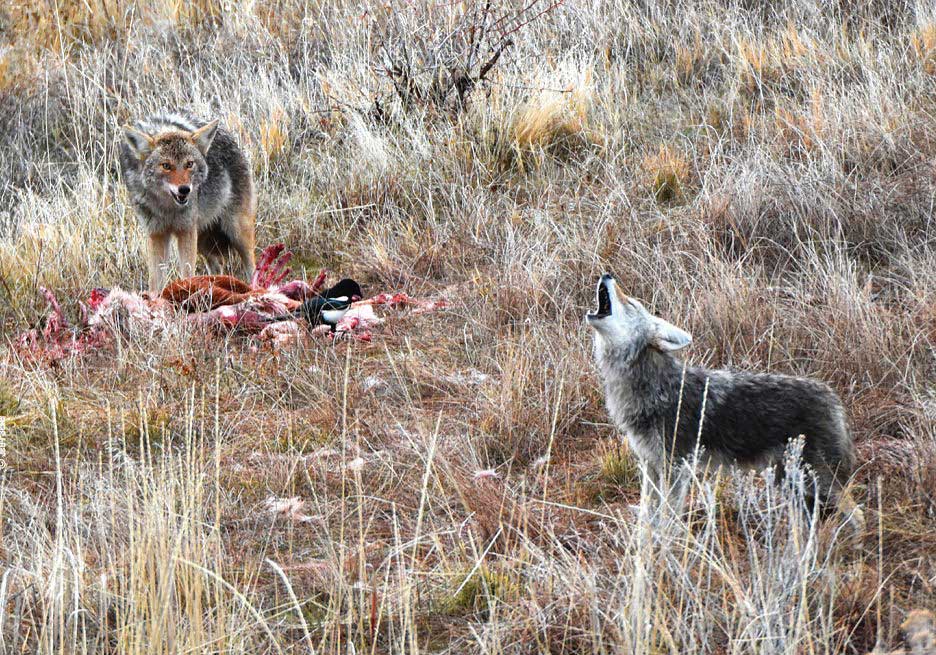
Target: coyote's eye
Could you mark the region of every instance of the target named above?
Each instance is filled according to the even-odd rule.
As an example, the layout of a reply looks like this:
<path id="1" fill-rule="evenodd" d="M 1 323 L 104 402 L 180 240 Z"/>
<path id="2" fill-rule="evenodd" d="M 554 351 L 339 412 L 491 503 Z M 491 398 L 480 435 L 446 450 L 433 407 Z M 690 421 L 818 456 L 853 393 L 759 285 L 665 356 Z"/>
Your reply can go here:
<path id="1" fill-rule="evenodd" d="M 190 160 L 185 163 L 185 168 L 188 169 L 192 169 L 194 166 L 194 161 Z"/>
<path id="2" fill-rule="evenodd" d="M 168 171 L 172 170 L 172 164 L 168 162 L 162 162 L 161 166 L 163 170 Z"/>

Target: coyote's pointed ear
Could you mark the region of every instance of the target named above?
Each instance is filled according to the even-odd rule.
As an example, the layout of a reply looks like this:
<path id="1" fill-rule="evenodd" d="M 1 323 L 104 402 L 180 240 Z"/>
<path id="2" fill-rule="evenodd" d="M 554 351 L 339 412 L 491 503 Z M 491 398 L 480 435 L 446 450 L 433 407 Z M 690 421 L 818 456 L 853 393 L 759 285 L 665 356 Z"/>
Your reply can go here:
<path id="1" fill-rule="evenodd" d="M 140 159 L 145 159 L 153 150 L 155 143 L 154 139 L 149 135 L 128 125 L 123 127 L 124 137 L 125 141 Z"/>
<path id="2" fill-rule="evenodd" d="M 657 317 L 653 317 L 654 332 L 653 339 L 653 344 L 659 349 L 666 352 L 679 350 L 691 344 L 692 338 L 690 334 L 664 320 Z"/>
<path id="3" fill-rule="evenodd" d="M 206 155 L 211 145 L 219 124 L 219 119 L 217 119 L 190 133 L 190 138 L 195 144 L 203 155 Z"/>

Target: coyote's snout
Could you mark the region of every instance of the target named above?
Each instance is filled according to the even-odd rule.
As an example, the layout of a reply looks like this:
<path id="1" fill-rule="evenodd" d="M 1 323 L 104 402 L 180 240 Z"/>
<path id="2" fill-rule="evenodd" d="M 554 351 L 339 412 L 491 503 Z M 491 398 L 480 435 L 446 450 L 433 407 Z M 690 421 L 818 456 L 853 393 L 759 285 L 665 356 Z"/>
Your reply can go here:
<path id="1" fill-rule="evenodd" d="M 585 317 L 604 343 L 629 354 L 631 350 L 642 349 L 651 346 L 662 352 L 680 350 L 691 343 L 691 336 L 684 331 L 650 314 L 640 302 L 623 294 L 612 275 L 606 274 L 599 279 L 597 291 L 597 310 L 588 313 Z"/>
<path id="2" fill-rule="evenodd" d="M 594 351 L 611 418 L 628 439 L 633 450 L 645 466 L 647 476 L 641 492 L 654 494 L 651 500 L 678 504 L 686 480 L 677 473 L 682 462 L 700 450 L 709 463 L 761 468 L 773 465 L 783 468 L 783 455 L 791 439 L 804 436 L 802 458 L 816 475 L 819 500 L 834 500 L 858 530 L 863 526 L 863 515 L 845 490 L 855 462 L 853 441 L 842 405 L 832 390 L 820 381 L 797 377 L 686 367 L 672 354 L 692 343 L 689 333 L 650 313 L 641 303 L 621 292 L 613 276 L 606 274 L 599 280 L 596 295 L 597 309 L 586 314 L 586 321 L 594 331 Z"/>
<path id="3" fill-rule="evenodd" d="M 145 119 L 125 128 L 120 153 L 121 170 L 134 206 L 149 236 L 149 288 L 159 292 L 164 282 L 164 266 L 168 258 L 171 239 L 175 237 L 178 243 L 181 275 L 193 275 L 197 252 L 204 254 L 211 268 L 219 268 L 219 258 L 233 249 L 240 256 L 243 276 L 250 277 L 254 267 L 254 231 L 256 200 L 250 172 L 246 159 L 230 134 L 220 126 L 217 120 L 208 123 L 178 114 L 163 114 Z"/>

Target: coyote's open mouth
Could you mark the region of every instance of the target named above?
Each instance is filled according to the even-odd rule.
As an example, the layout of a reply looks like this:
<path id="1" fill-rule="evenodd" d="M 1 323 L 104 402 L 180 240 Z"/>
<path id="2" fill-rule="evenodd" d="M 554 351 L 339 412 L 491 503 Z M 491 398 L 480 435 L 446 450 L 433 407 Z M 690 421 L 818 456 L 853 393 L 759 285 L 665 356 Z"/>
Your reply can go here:
<path id="1" fill-rule="evenodd" d="M 188 203 L 189 195 L 183 196 L 174 192 L 170 192 L 171 196 L 178 206 L 184 206 Z"/>
<path id="2" fill-rule="evenodd" d="M 597 301 L 598 309 L 587 313 L 587 319 L 601 319 L 611 315 L 611 300 L 607 282 L 612 279 L 609 275 L 605 275 L 600 280 L 597 287 Z"/>

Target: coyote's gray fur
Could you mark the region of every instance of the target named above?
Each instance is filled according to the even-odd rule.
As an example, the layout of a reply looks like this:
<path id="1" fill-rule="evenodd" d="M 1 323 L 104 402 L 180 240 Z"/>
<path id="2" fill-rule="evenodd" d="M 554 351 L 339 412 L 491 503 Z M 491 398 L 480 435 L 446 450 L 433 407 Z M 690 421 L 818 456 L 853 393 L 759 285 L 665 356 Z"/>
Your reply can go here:
<path id="1" fill-rule="evenodd" d="M 167 260 L 172 237 L 177 238 L 181 276 L 194 274 L 196 254 L 201 251 L 213 270 L 218 267 L 220 257 L 233 249 L 240 256 L 243 276 L 250 277 L 254 268 L 254 237 L 256 198 L 249 166 L 243 153 L 229 133 L 216 120 L 208 123 L 180 114 L 162 114 L 149 117 L 125 128 L 120 153 L 122 175 L 134 206 L 149 237 L 148 262 L 150 291 L 159 292 L 165 280 L 163 268 Z"/>
<path id="2" fill-rule="evenodd" d="M 598 310 L 587 314 L 587 323 L 594 329 L 595 357 L 604 386 L 608 411 L 618 428 L 625 433 L 634 452 L 644 465 L 646 478 L 641 493 L 652 493 L 651 501 L 681 502 L 685 477 L 676 472 L 684 461 L 701 451 L 704 461 L 715 466 L 726 464 L 761 469 L 775 464 L 782 469 L 784 453 L 790 440 L 803 434 L 802 460 L 815 472 L 819 499 L 835 501 L 858 531 L 863 527 L 863 516 L 845 488 L 855 465 L 854 445 L 841 402 L 824 383 L 805 378 L 707 369 L 683 365 L 672 353 L 690 344 L 690 334 L 649 313 L 638 301 L 621 293 L 611 275 L 602 276 L 597 287 Z"/>

